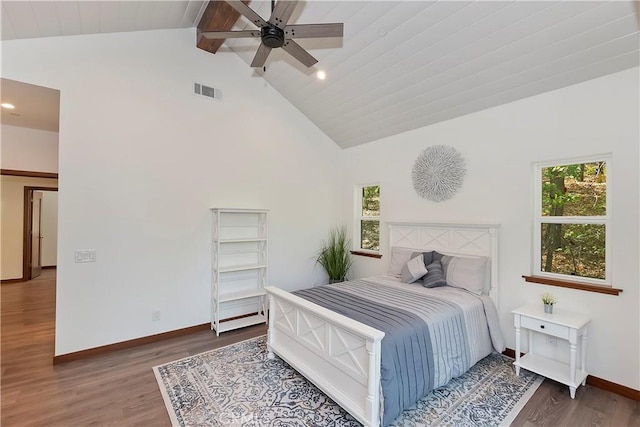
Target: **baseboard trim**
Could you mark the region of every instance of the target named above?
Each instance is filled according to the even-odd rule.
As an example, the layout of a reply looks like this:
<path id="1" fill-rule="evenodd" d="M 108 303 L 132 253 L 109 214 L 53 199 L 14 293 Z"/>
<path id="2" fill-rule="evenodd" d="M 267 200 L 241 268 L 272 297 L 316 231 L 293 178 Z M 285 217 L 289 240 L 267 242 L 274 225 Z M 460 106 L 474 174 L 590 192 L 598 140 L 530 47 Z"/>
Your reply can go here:
<path id="1" fill-rule="evenodd" d="M 636 390 L 632 388 L 622 385 L 603 379 L 590 375 L 588 375 L 586 383 L 589 385 L 626 397 L 636 401 L 640 401 L 640 390 Z M 503 354 L 511 358 L 515 358 L 515 350 L 508 348 L 506 348 Z M 525 354 L 522 352 L 521 356 Z"/>
<path id="2" fill-rule="evenodd" d="M 632 388 L 608 381 L 608 380 L 603 379 L 589 375 L 587 378 L 587 384 L 631 399 L 636 401 L 640 401 L 640 390 L 636 390 Z"/>
<path id="3" fill-rule="evenodd" d="M 2 284 L 6 284 L 23 282 L 26 281 L 22 278 L 17 278 L 13 279 L 2 279 L 0 282 Z"/>
<path id="4" fill-rule="evenodd" d="M 23 277 L 19 278 L 9 279 L 2 279 L 0 282 L 2 284 L 25 282 L 28 281 Z M 55 269 L 58 267 L 55 265 L 51 266 L 42 266 L 41 269 Z"/>
<path id="5" fill-rule="evenodd" d="M 168 339 L 179 337 L 206 330 L 211 330 L 211 323 L 206 323 L 198 325 L 144 337 L 102 346 L 65 354 L 54 356 L 53 361 L 54 365 L 91 357 L 119 350 L 127 349 Z"/>
<path id="6" fill-rule="evenodd" d="M 501 353 L 509 357 L 514 358 L 515 358 L 515 350 L 508 348 L 507 347 L 503 353 Z M 526 353 L 521 353 L 521 357 L 522 356 Z"/>

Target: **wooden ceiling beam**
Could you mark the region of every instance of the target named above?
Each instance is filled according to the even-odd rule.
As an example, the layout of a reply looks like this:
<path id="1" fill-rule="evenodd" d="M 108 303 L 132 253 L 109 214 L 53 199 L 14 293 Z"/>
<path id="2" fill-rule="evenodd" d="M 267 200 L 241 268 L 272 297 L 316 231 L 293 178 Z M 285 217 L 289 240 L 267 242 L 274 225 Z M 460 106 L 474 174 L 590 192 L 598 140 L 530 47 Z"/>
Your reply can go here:
<path id="1" fill-rule="evenodd" d="M 216 53 L 226 39 L 207 39 L 200 36 L 200 32 L 211 31 L 230 31 L 239 18 L 241 14 L 224 1 L 217 1 L 213 0 L 209 2 L 197 27 L 198 36 L 197 37 L 197 47 L 211 53 Z M 247 5 L 251 0 L 242 0 Z"/>

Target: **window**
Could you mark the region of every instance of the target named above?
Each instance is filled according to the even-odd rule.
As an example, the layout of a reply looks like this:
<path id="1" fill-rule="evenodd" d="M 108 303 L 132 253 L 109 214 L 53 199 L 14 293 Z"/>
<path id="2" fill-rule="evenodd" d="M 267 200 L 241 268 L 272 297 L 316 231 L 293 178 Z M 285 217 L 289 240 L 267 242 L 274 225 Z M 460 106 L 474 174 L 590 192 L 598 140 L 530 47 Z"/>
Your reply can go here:
<path id="1" fill-rule="evenodd" d="M 608 189 L 608 170 L 611 166 L 610 156 L 601 157 L 576 159 L 563 162 L 544 163 L 535 165 L 534 173 L 535 185 L 533 256 L 534 275 L 545 276 L 554 279 L 602 285 L 607 285 L 611 281 L 608 274 L 610 238 L 610 214 L 611 198 Z"/>
<path id="2" fill-rule="evenodd" d="M 356 199 L 357 205 L 356 236 L 355 241 L 358 242 L 358 249 L 368 251 L 379 252 L 380 248 L 380 185 L 369 185 L 367 186 L 358 186 L 356 190 Z"/>

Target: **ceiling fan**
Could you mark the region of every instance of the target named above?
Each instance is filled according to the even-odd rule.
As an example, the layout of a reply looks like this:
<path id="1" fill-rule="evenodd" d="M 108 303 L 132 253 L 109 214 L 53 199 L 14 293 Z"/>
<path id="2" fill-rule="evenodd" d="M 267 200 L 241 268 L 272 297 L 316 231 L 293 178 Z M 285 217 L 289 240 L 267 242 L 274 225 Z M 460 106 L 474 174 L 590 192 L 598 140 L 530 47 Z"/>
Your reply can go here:
<path id="1" fill-rule="evenodd" d="M 260 30 L 228 31 L 211 31 L 203 32 L 199 35 L 209 39 L 245 38 L 260 37 L 261 43 L 251 63 L 251 67 L 263 67 L 271 50 L 275 48 L 281 48 L 307 67 L 311 67 L 318 61 L 297 43 L 292 38 L 300 38 L 343 37 L 343 23 L 309 24 L 299 24 L 289 25 L 288 21 L 299 1 L 290 1 L 280 0 L 276 3 L 272 0 L 271 6 L 272 10 L 271 16 L 267 22 L 254 11 L 241 1 L 235 1 L 225 0 L 228 4 L 258 27 Z"/>

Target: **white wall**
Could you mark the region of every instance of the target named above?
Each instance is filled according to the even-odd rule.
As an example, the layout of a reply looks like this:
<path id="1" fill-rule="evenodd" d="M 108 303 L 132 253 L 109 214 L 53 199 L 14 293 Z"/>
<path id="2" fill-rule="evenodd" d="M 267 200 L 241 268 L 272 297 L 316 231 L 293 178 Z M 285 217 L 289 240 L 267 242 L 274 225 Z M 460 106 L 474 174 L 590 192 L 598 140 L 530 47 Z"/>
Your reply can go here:
<path id="1" fill-rule="evenodd" d="M 638 68 L 533 97 L 346 150 L 344 156 L 346 179 L 342 205 L 348 208 L 344 219 L 352 224 L 353 187 L 360 183 L 379 182 L 381 186 L 381 221 L 413 221 L 448 220 L 500 223 L 500 316 L 508 348 L 515 348 L 511 310 L 521 305 L 539 301 L 542 293 L 551 292 L 558 297 L 558 308 L 587 313 L 592 317 L 589 341 L 588 370 L 595 376 L 640 390 L 639 309 L 639 260 L 638 237 L 639 199 L 639 143 Z M 624 290 L 619 297 L 527 283 L 520 276 L 530 274 L 531 246 L 531 174 L 533 162 L 604 153 L 613 152 L 613 160 L 607 176 L 613 192 L 613 285 Z M 411 185 L 411 169 L 416 158 L 423 149 L 436 143 L 455 147 L 466 159 L 467 175 L 461 190 L 453 199 L 439 203 L 427 201 L 416 195 Z M 356 257 L 354 274 L 360 276 L 385 272 L 389 261 L 385 248 L 383 260 Z M 383 223 L 381 247 L 386 248 L 388 231 Z M 556 352 L 565 354 L 560 342 Z"/>
<path id="2" fill-rule="evenodd" d="M 233 54 L 212 55 L 196 49 L 193 30 L 163 31 L 10 41 L 2 43 L 3 77 L 61 89 L 58 295 L 57 300 L 56 355 L 208 322 L 209 318 L 209 207 L 270 207 L 270 283 L 292 290 L 323 280 L 323 273 L 314 266 L 313 255 L 329 227 L 341 220 L 352 222 L 352 187 L 358 183 L 380 182 L 382 186 L 382 220 L 459 220 L 501 222 L 501 318 L 508 346 L 514 347 L 510 310 L 551 290 L 559 298 L 559 307 L 589 313 L 592 317 L 588 368 L 595 376 L 640 389 L 638 241 L 627 236 L 638 236 L 638 70 L 631 70 L 520 101 L 361 146 L 343 152 Z M 610 176 L 614 199 L 614 285 L 625 290 L 618 297 L 524 283 L 520 275 L 530 273 L 531 162 L 610 152 L 614 153 Z M 420 199 L 413 191 L 409 177 L 413 162 L 422 149 L 435 143 L 455 146 L 467 160 L 468 175 L 456 198 L 439 204 Z M 385 271 L 389 256 L 381 260 L 357 258 L 354 273 L 363 276 Z M 213 101 L 190 94 L 195 81 L 223 89 L 224 101 Z M 97 263 L 73 264 L 73 250 L 96 248 Z M 162 321 L 151 323 L 151 309 L 161 309 Z M 346 184 L 339 198 L 335 196 L 341 183 Z M 386 230 L 383 226 L 382 246 L 386 243 Z"/>
<path id="3" fill-rule="evenodd" d="M 56 266 L 57 262 L 57 247 L 58 195 L 57 191 L 42 191 L 43 196 L 42 201 L 41 226 L 41 234 L 43 237 L 41 241 L 42 260 L 42 266 Z"/>
<path id="4" fill-rule="evenodd" d="M 2 169 L 56 173 L 58 172 L 58 132 L 46 131 L 6 125 L 2 125 L 0 129 L 1 135 L 0 142 L 0 165 Z"/>
<path id="5" fill-rule="evenodd" d="M 328 229 L 339 217 L 337 190 L 342 177 L 336 171 L 341 150 L 234 54 L 222 52 L 215 56 L 195 48 L 195 31 L 191 29 L 8 41 L 2 43 L 3 77 L 61 90 L 59 158 L 60 175 L 56 355 L 205 323 L 210 320 L 210 207 L 270 208 L 270 283 L 288 289 L 305 287 L 323 280 L 323 272 L 314 266 L 313 255 Z M 192 94 L 194 81 L 223 89 L 224 101 L 215 101 Z M 96 263 L 74 264 L 73 253 L 77 249 L 97 249 Z M 151 322 L 152 309 L 161 309 L 161 321 Z"/>

